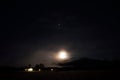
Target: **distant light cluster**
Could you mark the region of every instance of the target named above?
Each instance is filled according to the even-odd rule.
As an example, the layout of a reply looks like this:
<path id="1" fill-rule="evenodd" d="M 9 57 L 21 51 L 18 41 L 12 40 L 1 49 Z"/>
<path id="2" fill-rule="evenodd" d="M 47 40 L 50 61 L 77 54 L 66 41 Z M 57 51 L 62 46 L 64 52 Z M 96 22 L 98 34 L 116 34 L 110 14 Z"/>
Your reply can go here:
<path id="1" fill-rule="evenodd" d="M 24 70 L 27 72 L 32 72 L 33 70 L 33 68 L 29 68 Z"/>

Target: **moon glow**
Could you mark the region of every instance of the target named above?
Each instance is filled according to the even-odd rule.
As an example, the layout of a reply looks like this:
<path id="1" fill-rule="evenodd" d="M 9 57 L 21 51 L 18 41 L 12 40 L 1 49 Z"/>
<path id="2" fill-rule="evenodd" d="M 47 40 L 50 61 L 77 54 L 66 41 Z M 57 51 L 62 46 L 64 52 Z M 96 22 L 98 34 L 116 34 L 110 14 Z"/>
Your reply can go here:
<path id="1" fill-rule="evenodd" d="M 60 51 L 57 56 L 58 59 L 61 60 L 65 60 L 69 58 L 68 53 L 65 51 Z"/>

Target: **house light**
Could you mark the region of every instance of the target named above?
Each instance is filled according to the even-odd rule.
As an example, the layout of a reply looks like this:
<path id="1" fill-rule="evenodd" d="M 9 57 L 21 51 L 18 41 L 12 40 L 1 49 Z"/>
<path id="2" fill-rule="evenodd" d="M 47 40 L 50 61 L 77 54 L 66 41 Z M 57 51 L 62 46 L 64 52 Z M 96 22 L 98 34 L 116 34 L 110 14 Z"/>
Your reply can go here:
<path id="1" fill-rule="evenodd" d="M 33 70 L 33 68 L 28 68 L 28 72 L 32 72 Z"/>
<path id="2" fill-rule="evenodd" d="M 53 71 L 53 69 L 50 70 Z"/>

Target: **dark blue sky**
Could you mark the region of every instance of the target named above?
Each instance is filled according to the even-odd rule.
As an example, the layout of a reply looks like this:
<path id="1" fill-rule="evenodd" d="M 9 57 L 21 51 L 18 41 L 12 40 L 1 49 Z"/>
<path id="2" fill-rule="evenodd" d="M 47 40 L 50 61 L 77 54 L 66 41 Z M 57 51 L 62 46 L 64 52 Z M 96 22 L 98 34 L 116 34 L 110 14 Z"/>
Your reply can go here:
<path id="1" fill-rule="evenodd" d="M 60 50 L 63 49 L 67 51 L 68 51 L 72 58 L 72 59 L 76 59 L 84 57 L 86 57 L 98 59 L 106 59 L 110 60 L 115 59 L 119 59 L 120 56 L 119 56 L 118 52 L 113 55 L 113 50 L 117 49 L 112 47 L 116 45 L 114 45 L 113 42 L 113 38 L 114 36 L 114 40 L 118 35 L 119 34 L 116 35 L 113 31 L 113 27 L 110 25 L 114 24 L 117 19 L 111 14 L 113 14 L 112 9 L 112 2 L 110 1 L 102 2 L 84 2 L 79 4 L 63 5 L 60 3 L 56 6 L 50 7 L 50 3 L 49 5 L 45 4 L 44 5 L 40 4 L 38 4 L 42 2 L 22 1 L 16 1 L 15 6 L 11 6 L 7 5 L 2 8 L 1 13 L 1 25 L 0 34 L 1 38 L 0 43 L 1 50 L 0 51 L 0 64 L 3 65 L 7 64 L 8 65 L 13 65 L 18 66 L 31 63 L 31 64 L 42 63 L 44 62 L 45 65 L 51 65 L 51 64 L 56 62 L 56 61 L 53 56 L 55 54 Z"/>

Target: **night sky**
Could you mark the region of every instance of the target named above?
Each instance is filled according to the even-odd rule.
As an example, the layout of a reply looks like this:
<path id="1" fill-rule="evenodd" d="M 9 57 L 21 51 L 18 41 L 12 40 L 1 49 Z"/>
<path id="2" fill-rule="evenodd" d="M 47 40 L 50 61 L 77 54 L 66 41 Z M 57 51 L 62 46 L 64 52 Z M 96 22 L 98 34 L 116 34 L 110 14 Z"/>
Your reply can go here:
<path id="1" fill-rule="evenodd" d="M 30 1 L 32 0 L 20 1 L 16 0 L 16 2 L 11 4 L 14 4 L 14 6 L 6 4 L 1 7 L 0 20 L 1 24 L 0 25 L 0 65 L 6 65 L 19 66 L 31 64 L 33 65 L 37 63 L 43 63 L 46 65 L 52 65 L 53 63 L 57 63 L 57 62 L 53 56 L 55 53 L 56 55 L 58 51 L 62 50 L 66 50 L 70 55 L 72 60 L 73 60 L 85 57 L 106 60 L 119 59 L 120 56 L 118 52 L 113 54 L 113 37 L 115 37 L 115 32 L 113 35 L 113 29 L 110 25 L 115 24 L 116 20 L 116 18 L 111 14 L 113 14 L 112 7 L 112 2 L 109 0 L 110 1 L 98 2 L 100 1 L 96 2 L 95 1 L 91 2 L 85 2 L 87 1 L 77 3 L 75 4 L 71 2 L 71 5 L 67 2 L 63 4 L 62 3 L 46 3 L 42 4 L 41 2 Z"/>

